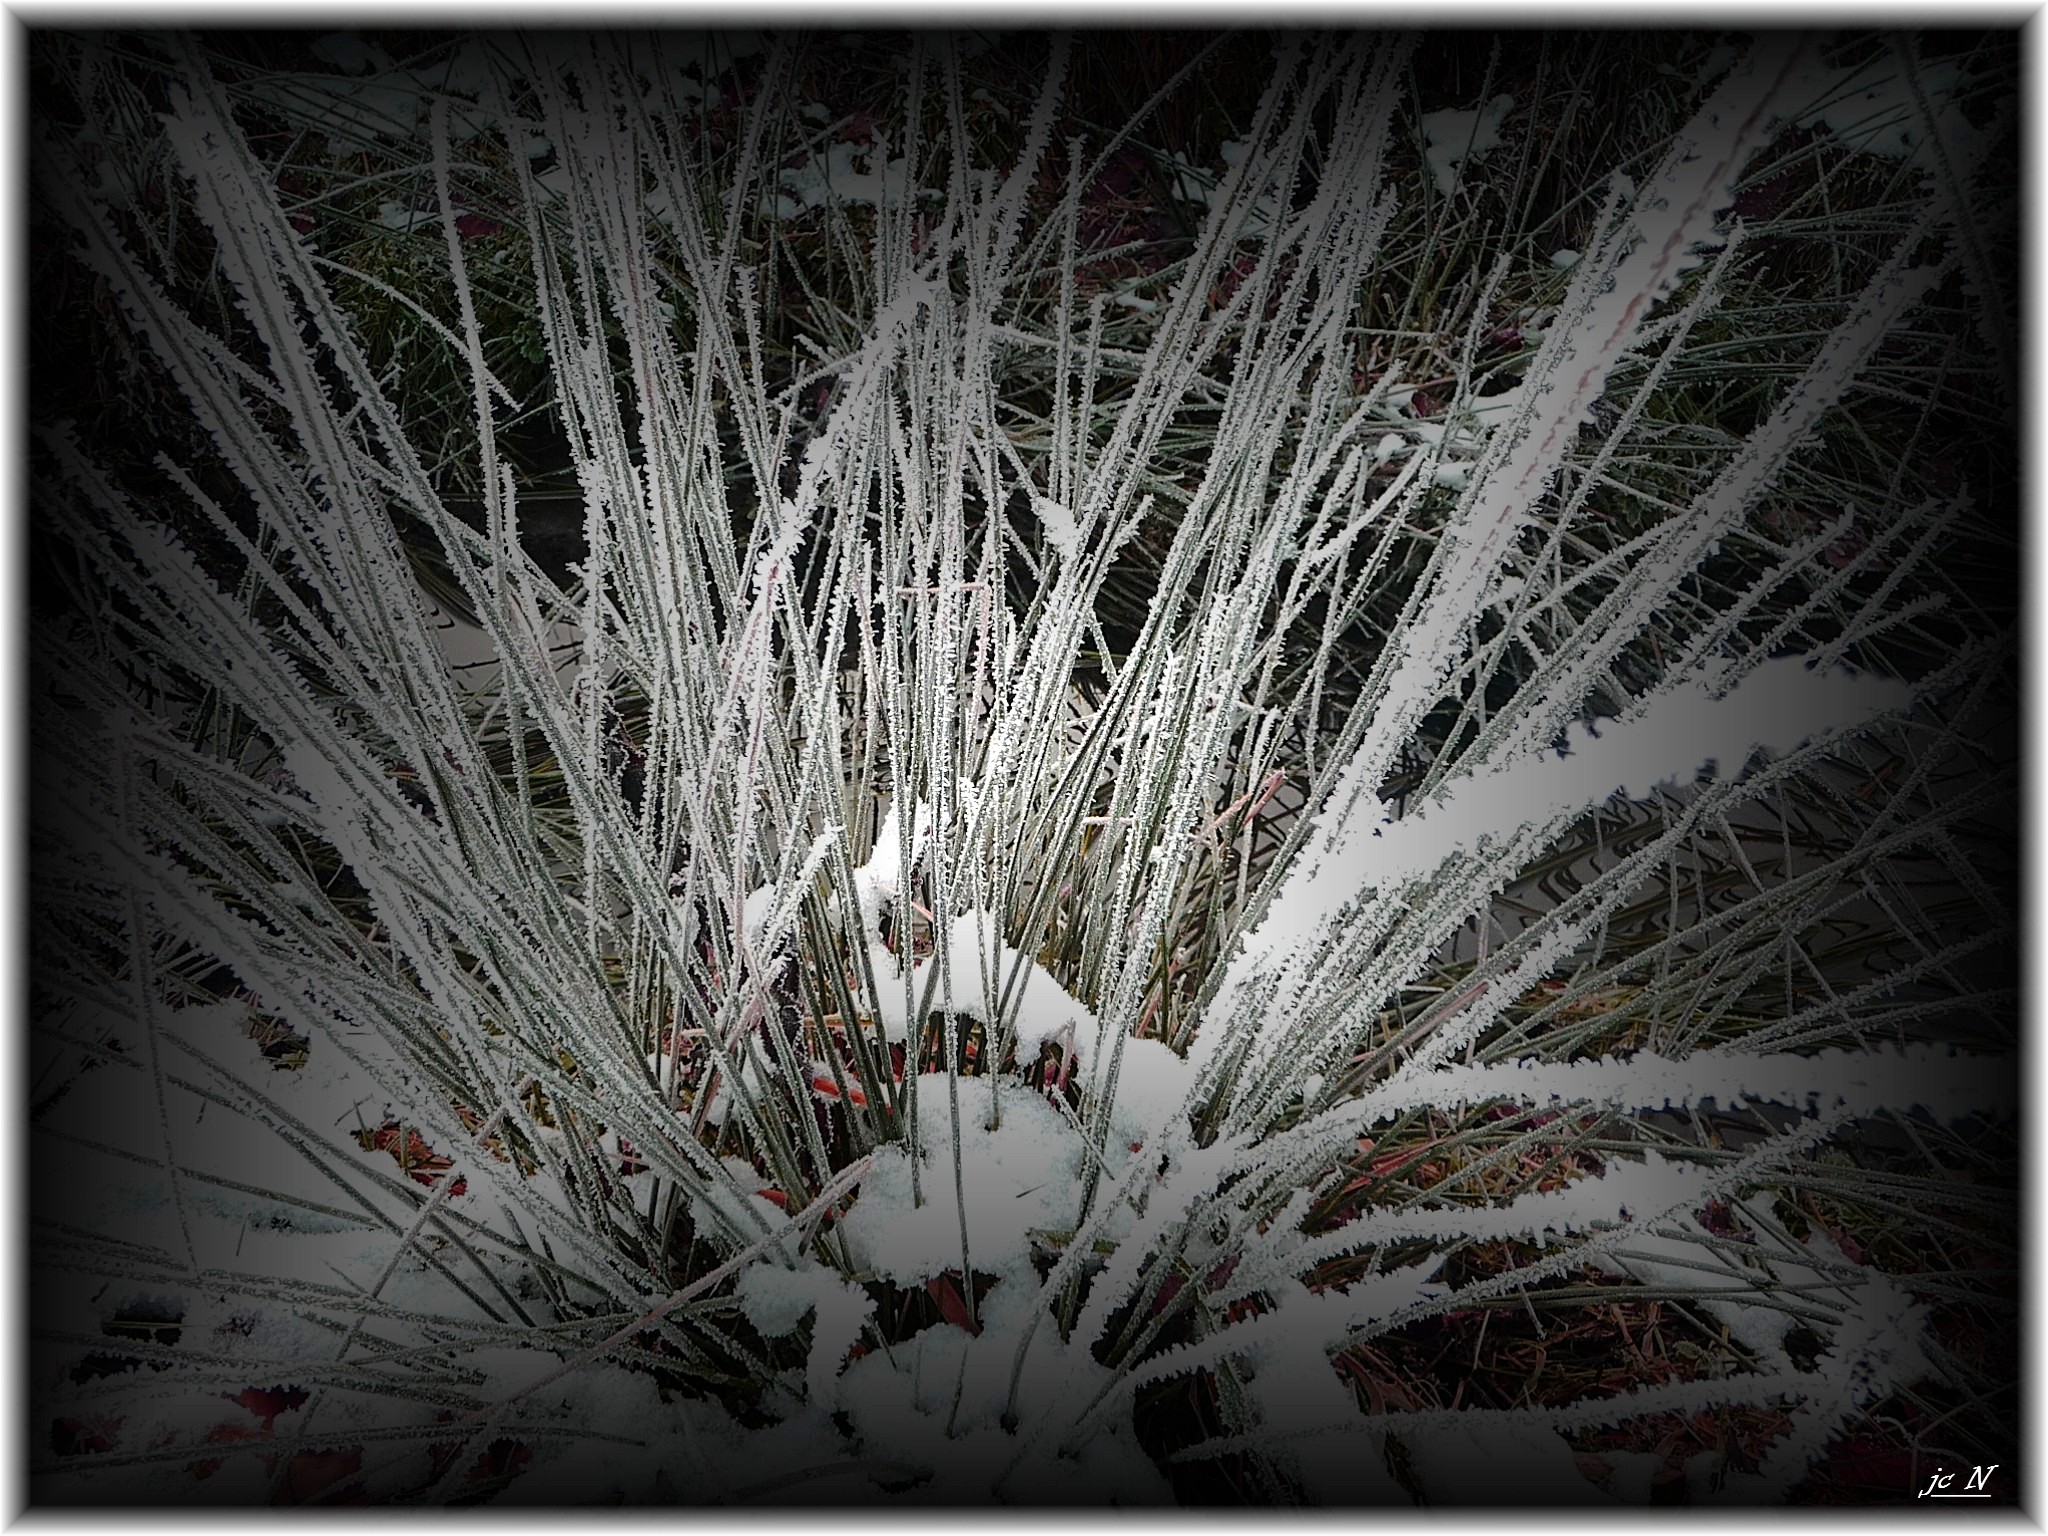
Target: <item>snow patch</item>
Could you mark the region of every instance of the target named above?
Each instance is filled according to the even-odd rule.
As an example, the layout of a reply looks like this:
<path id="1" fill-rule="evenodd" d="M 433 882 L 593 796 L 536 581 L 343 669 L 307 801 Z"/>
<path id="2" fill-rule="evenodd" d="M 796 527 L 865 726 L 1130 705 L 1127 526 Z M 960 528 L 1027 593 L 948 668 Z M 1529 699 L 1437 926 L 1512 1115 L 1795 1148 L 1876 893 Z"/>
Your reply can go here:
<path id="1" fill-rule="evenodd" d="M 1472 110 L 1445 109 L 1423 115 L 1420 121 L 1427 145 L 1426 157 L 1439 192 L 1448 197 L 1458 188 L 1461 169 L 1467 162 L 1479 159 L 1500 145 L 1500 126 L 1516 103 L 1512 95 L 1499 94 L 1480 107 Z"/>

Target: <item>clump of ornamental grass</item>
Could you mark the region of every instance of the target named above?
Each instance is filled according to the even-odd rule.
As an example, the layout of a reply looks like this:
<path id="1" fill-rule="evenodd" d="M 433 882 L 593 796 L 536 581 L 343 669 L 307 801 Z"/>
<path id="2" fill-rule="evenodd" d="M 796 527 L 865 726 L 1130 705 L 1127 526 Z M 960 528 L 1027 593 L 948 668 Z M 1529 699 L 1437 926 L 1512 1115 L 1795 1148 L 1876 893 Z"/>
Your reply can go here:
<path id="1" fill-rule="evenodd" d="M 2009 807 L 2012 602 L 2001 535 L 2013 54 L 2004 40 L 1658 38 L 922 38 L 834 50 L 789 37 L 38 40 L 40 259 L 90 296 L 47 323 L 149 428 L 118 436 L 38 385 L 34 984 L 39 1498 L 245 1500 L 1458 1501 L 1482 1463 L 1511 1500 L 1850 1498 L 1866 1465 L 1996 1456 L 2014 1382 L 1991 1340 L 2010 1279 L 2010 882 L 1987 849 Z"/>

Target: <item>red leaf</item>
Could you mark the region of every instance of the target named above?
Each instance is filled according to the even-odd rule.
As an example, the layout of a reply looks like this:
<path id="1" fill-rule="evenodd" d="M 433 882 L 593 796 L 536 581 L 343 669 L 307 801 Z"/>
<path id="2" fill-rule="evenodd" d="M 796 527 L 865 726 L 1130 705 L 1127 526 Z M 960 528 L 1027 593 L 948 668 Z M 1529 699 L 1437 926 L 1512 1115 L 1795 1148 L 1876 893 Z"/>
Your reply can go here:
<path id="1" fill-rule="evenodd" d="M 814 1092 L 828 1099 L 836 1100 L 840 1098 L 838 1086 L 828 1077 L 820 1075 L 812 1078 L 810 1085 Z M 853 1081 L 849 1075 L 849 1084 L 846 1097 L 851 1104 L 864 1107 L 867 1103 L 866 1095 Z"/>
<path id="2" fill-rule="evenodd" d="M 1913 1470 L 1913 1460 L 1908 1450 L 1869 1434 L 1855 1434 L 1830 1444 L 1828 1451 L 1829 1471 L 1838 1482 L 1848 1486 L 1899 1488 L 1907 1486 Z"/>
<path id="3" fill-rule="evenodd" d="M 261 1421 L 264 1430 L 271 1430 L 276 1415 L 300 1407 L 308 1399 L 308 1392 L 297 1386 L 278 1386 L 265 1389 L 251 1387 L 229 1399 L 245 1409 Z"/>
<path id="4" fill-rule="evenodd" d="M 980 1333 L 950 1275 L 942 1275 L 927 1280 L 927 1291 L 938 1303 L 947 1322 L 976 1335 Z"/>
<path id="5" fill-rule="evenodd" d="M 1169 1306 L 1183 1288 L 1184 1282 L 1182 1275 L 1177 1272 L 1170 1272 L 1162 1282 L 1153 1302 L 1148 1315 L 1155 1318 Z"/>

